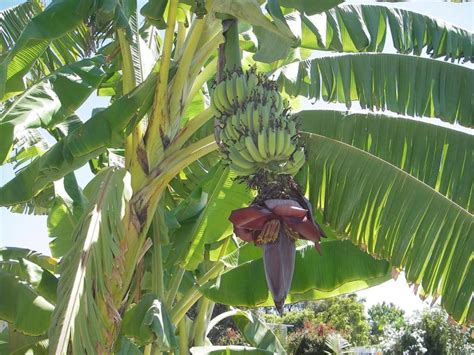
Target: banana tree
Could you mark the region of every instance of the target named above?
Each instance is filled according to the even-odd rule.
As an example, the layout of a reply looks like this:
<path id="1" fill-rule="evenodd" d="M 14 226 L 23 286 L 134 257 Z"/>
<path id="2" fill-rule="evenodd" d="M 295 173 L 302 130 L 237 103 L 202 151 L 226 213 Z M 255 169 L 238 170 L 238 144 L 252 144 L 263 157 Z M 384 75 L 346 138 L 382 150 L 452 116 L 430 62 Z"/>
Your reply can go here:
<path id="1" fill-rule="evenodd" d="M 441 304 L 456 321 L 467 324 L 474 318 L 473 293 L 474 176 L 473 137 L 465 128 L 473 128 L 473 70 L 459 63 L 474 60 L 472 33 L 417 13 L 375 5 L 341 5 L 342 1 L 258 0 L 149 0 L 140 9 L 136 0 L 55 0 L 45 8 L 40 1 L 33 0 L 0 12 L 0 162 L 15 164 L 16 176 L 0 188 L 0 204 L 16 212 L 47 214 L 52 258 L 26 250 L 7 248 L 0 251 L 2 287 L 0 291 L 0 319 L 8 321 L 8 328 L 1 333 L 2 349 L 9 352 L 92 353 L 154 353 L 166 351 L 213 353 L 249 351 L 259 353 L 284 351 L 277 338 L 254 313 L 233 309 L 211 321 L 215 302 L 238 307 L 254 307 L 330 297 L 383 283 L 402 269 L 421 297 L 441 297 Z M 212 347 L 206 337 L 208 328 L 226 316 L 232 316 L 251 347 Z M 81 121 L 74 113 L 93 93 L 110 98 L 110 106 L 94 110 L 91 117 Z M 301 97 L 346 105 L 347 110 L 291 110 Z M 76 181 L 76 170 L 86 167 L 95 175 L 83 190 Z M 382 53 L 389 37 L 397 54 Z M 352 102 L 358 102 L 365 111 L 351 112 Z M 324 56 L 321 51 L 345 53 Z"/>

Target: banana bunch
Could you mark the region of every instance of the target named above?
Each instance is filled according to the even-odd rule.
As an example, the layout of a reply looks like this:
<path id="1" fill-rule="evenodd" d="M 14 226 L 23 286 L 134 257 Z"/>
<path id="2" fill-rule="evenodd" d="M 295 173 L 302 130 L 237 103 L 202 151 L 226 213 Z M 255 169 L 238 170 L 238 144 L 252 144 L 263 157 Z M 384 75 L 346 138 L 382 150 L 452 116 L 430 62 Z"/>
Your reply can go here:
<path id="1" fill-rule="evenodd" d="M 251 98 L 255 100 L 263 100 L 271 102 L 280 110 L 282 110 L 284 103 L 278 91 L 275 83 L 267 79 L 265 76 L 257 74 L 254 68 L 246 72 L 237 70 L 229 73 L 225 73 L 225 78 L 215 85 L 211 101 L 211 106 L 216 116 L 227 114 L 232 114 L 236 109 L 244 104 Z"/>
<path id="2" fill-rule="evenodd" d="M 265 77 L 256 74 L 254 70 L 246 72 L 234 72 L 226 74 L 226 79 L 217 84 L 211 99 L 211 103 L 221 127 L 220 138 L 222 142 L 223 152 L 230 164 L 231 169 L 241 176 L 252 176 L 264 170 L 277 174 L 288 174 L 295 175 L 305 162 L 304 148 L 298 143 L 298 133 L 294 116 L 288 114 L 289 109 L 277 89 L 275 82 L 269 80 Z"/>

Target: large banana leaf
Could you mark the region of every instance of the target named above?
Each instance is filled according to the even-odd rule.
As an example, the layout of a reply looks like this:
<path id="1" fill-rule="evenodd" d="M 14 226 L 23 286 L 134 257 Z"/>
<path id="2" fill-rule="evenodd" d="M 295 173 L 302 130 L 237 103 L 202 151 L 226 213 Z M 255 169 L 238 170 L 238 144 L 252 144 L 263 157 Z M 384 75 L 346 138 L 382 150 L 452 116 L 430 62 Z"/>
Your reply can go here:
<path id="1" fill-rule="evenodd" d="M 474 116 L 471 98 L 474 87 L 474 70 L 458 65 L 425 58 L 395 54 L 352 54 L 333 57 L 319 58 L 306 62 L 299 63 L 297 77 L 293 80 L 285 76 L 285 70 L 279 78 L 279 84 L 291 95 L 301 95 L 318 100 L 322 96 L 323 101 L 345 103 L 347 108 L 351 108 L 353 100 L 358 100 L 362 108 L 388 110 L 405 115 L 435 117 L 439 118 L 450 123 L 458 123 L 467 127 L 474 127 Z"/>
<path id="2" fill-rule="evenodd" d="M 474 216 L 424 183 L 391 164 L 360 149 L 333 139 L 314 134 L 303 134 L 308 156 L 308 190 L 309 198 L 315 210 L 322 214 L 323 222 L 329 225 L 338 236 L 348 238 L 375 257 L 387 259 L 392 265 L 405 270 L 407 280 L 420 286 L 421 295 L 442 296 L 441 304 L 454 319 L 461 322 L 473 319 L 471 300 L 474 284 L 472 253 L 474 249 Z"/>
<path id="3" fill-rule="evenodd" d="M 111 304 L 111 295 L 108 286 L 111 278 L 121 272 L 115 258 L 120 258 L 119 254 L 123 254 L 123 240 L 125 236 L 125 229 L 122 223 L 125 213 L 125 206 L 131 196 L 130 175 L 123 169 L 108 168 L 101 171 L 88 185 L 85 190 L 85 194 L 90 202 L 87 210 L 74 232 L 75 247 L 64 257 L 58 291 L 58 302 L 54 312 L 49 331 L 49 335 L 51 351 L 58 354 L 66 354 L 71 340 L 71 353 L 96 353 L 100 347 L 104 348 L 106 342 L 107 332 L 118 311 Z"/>
<path id="4" fill-rule="evenodd" d="M 251 345 L 259 349 L 267 351 L 272 351 L 273 353 L 284 354 L 286 353 L 278 338 L 271 329 L 269 329 L 263 320 L 256 313 L 249 311 L 245 311 L 238 309 L 232 309 L 232 310 L 222 313 L 212 319 L 209 323 L 206 332 L 206 336 L 218 323 L 224 319 L 231 317 L 247 342 Z"/>
<path id="5" fill-rule="evenodd" d="M 0 189 L 0 206 L 10 205 L 20 202 L 29 200 L 50 183 L 62 177 L 85 164 L 87 161 L 105 151 L 106 147 L 120 147 L 124 139 L 123 132 L 130 121 L 137 122 L 146 112 L 151 104 L 154 91 L 155 79 L 151 77 L 133 91 L 133 92 L 118 99 L 108 108 L 95 113 L 91 119 L 55 145 L 46 153 L 31 163 Z"/>
<path id="6" fill-rule="evenodd" d="M 26 90 L 0 117 L 0 135 L 2 139 L 0 143 L 0 164 L 9 158 L 9 153 L 15 141 L 20 135 L 24 135 L 26 130 L 39 127 L 52 129 L 71 115 L 89 96 L 98 86 L 105 76 L 105 72 L 100 67 L 103 62 L 103 57 L 90 58 L 63 67 Z"/>
<path id="7" fill-rule="evenodd" d="M 471 156 L 474 149 L 474 136 L 470 134 L 447 127 L 430 124 L 426 122 L 408 119 L 398 116 L 373 113 L 348 113 L 331 110 L 316 110 L 312 111 L 303 111 L 297 114 L 301 119 L 301 130 L 310 133 L 314 133 L 341 141 L 366 151 L 396 166 L 430 186 L 470 212 L 474 211 L 474 161 Z"/>
<path id="8" fill-rule="evenodd" d="M 399 53 L 412 53 L 420 56 L 423 49 L 433 57 L 445 56 L 445 59 L 474 61 L 474 38 L 472 33 L 458 27 L 450 25 L 424 15 L 406 10 L 374 5 L 342 5 L 327 11 L 324 15 L 313 18 L 302 15 L 301 20 L 302 31 L 301 46 L 305 48 L 349 52 L 363 52 L 382 51 L 385 46 L 385 40 L 389 29 L 393 45 Z"/>
<path id="9" fill-rule="evenodd" d="M 23 333 L 27 335 L 36 336 L 44 334 L 47 330 L 54 306 L 41 296 L 31 287 L 10 273 L 0 270 L 0 319 L 7 321 L 12 329 Z"/>
<path id="10" fill-rule="evenodd" d="M 0 249 L 0 270 L 7 272 L 14 276 L 20 281 L 22 281 L 29 285 L 33 290 L 52 304 L 55 304 L 56 300 L 57 279 L 51 271 L 55 269 L 57 261 L 52 258 L 27 249 L 8 247 Z"/>
<path id="11" fill-rule="evenodd" d="M 321 0 L 317 1 L 311 0 L 279 0 L 280 5 L 286 7 L 290 8 L 294 8 L 303 13 L 309 14 L 310 15 L 317 14 L 332 8 L 341 3 L 345 0 Z"/>
<path id="12" fill-rule="evenodd" d="M 144 345 L 152 343 L 161 351 L 171 351 L 177 347 L 177 342 L 174 334 L 175 330 L 167 312 L 162 304 L 154 294 L 147 294 L 142 296 L 141 300 L 126 311 L 123 320 L 122 329 L 122 333 L 129 338 L 133 339 L 135 344 L 140 345 Z"/>
<path id="13" fill-rule="evenodd" d="M 212 171 L 202 187 L 202 192 L 206 194 L 207 198 L 207 202 L 193 226 L 192 231 L 186 239 L 189 241 L 183 257 L 181 261 L 182 266 L 189 270 L 194 270 L 204 260 L 204 250 L 205 244 L 209 244 L 216 242 L 232 233 L 232 226 L 228 219 L 231 212 L 246 205 L 251 201 L 252 195 L 250 191 L 246 188 L 244 184 L 240 184 L 235 180 L 236 176 L 226 167 L 221 164 Z M 175 238 L 186 238 L 177 231 Z"/>
<path id="14" fill-rule="evenodd" d="M 2 36 L 3 46 L 12 46 L 7 55 L 0 64 L 0 102 L 24 90 L 23 76 L 27 73 L 36 61 L 45 53 L 43 63 L 56 63 L 48 69 L 53 70 L 62 65 L 75 61 L 78 55 L 82 54 L 87 47 L 86 35 L 87 31 L 82 24 L 83 19 L 87 17 L 91 5 L 90 1 L 83 1 L 79 4 L 76 0 L 56 0 L 41 12 L 41 7 L 36 1 L 32 1 L 30 5 L 21 5 L 3 12 L 2 20 L 4 18 L 2 31 L 6 34 Z M 22 35 L 17 37 L 20 30 Z"/>
<path id="15" fill-rule="evenodd" d="M 16 331 L 6 328 L 0 332 L 0 354 L 19 355 L 29 354 L 40 355 L 48 355 L 48 341 L 45 335 L 37 336 L 28 336 Z"/>
<path id="16" fill-rule="evenodd" d="M 313 246 L 298 249 L 295 264 L 295 271 L 287 302 L 294 302 L 327 298 L 359 290 L 385 282 L 391 277 L 391 269 L 388 262 L 381 260 L 376 260 L 347 241 L 329 240 L 321 244 L 322 255 L 318 254 Z M 265 274 L 262 257 L 253 256 L 249 262 L 244 262 L 221 275 L 220 281 L 212 281 L 202 286 L 201 291 L 205 296 L 218 303 L 240 306 L 270 306 L 274 304 L 265 280 Z"/>

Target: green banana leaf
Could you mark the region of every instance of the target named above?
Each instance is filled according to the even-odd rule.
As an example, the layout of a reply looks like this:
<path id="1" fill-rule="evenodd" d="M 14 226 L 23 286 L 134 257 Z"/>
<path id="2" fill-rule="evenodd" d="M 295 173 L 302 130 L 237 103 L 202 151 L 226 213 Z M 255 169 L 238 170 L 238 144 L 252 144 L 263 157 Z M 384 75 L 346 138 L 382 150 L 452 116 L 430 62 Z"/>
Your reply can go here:
<path id="1" fill-rule="evenodd" d="M 345 1 L 343 0 L 321 0 L 317 1 L 311 0 L 279 0 L 280 5 L 284 7 L 297 9 L 299 11 L 311 15 L 323 12 L 332 8 Z"/>
<path id="2" fill-rule="evenodd" d="M 49 336 L 51 351 L 60 354 L 66 353 L 69 346 L 73 353 L 95 353 L 100 345 L 105 346 L 107 330 L 113 320 L 110 314 L 111 308 L 111 297 L 109 285 L 113 276 L 120 273 L 114 261 L 118 254 L 123 254 L 123 241 L 126 232 L 122 223 L 125 213 L 125 206 L 131 197 L 130 175 L 123 169 L 110 168 L 100 171 L 86 187 L 84 193 L 89 202 L 81 220 L 73 233 L 75 242 L 70 251 L 62 260 L 61 276 L 58 287 L 58 300 L 49 329 Z"/>
<path id="3" fill-rule="evenodd" d="M 154 294 L 147 294 L 142 296 L 139 303 L 133 306 L 125 312 L 122 325 L 122 331 L 125 336 L 132 338 L 137 345 L 144 345 L 152 343 L 161 351 L 170 351 L 177 347 L 177 341 L 174 334 L 175 330 L 168 314 L 161 303 Z"/>
<path id="4" fill-rule="evenodd" d="M 58 280 L 50 270 L 56 269 L 56 260 L 27 249 L 9 247 L 0 249 L 0 270 L 7 272 L 24 282 L 36 292 L 52 304 L 56 304 L 56 293 Z"/>
<path id="5" fill-rule="evenodd" d="M 471 94 L 474 89 L 474 70 L 458 65 L 426 58 L 393 54 L 351 54 L 342 56 L 319 58 L 306 62 L 299 62 L 297 77 L 293 80 L 288 79 L 283 71 L 278 80 L 280 87 L 293 96 L 301 95 L 319 100 L 321 96 L 324 101 L 345 103 L 348 110 L 352 105 L 352 101 L 358 100 L 362 108 L 373 110 L 387 110 L 405 115 L 423 117 L 436 117 L 450 123 L 457 123 L 466 127 L 474 127 L 473 107 L 471 103 Z"/>
<path id="6" fill-rule="evenodd" d="M 234 345 L 230 345 L 226 346 L 212 346 L 192 347 L 190 350 L 191 354 L 196 355 L 208 355 L 206 354 L 215 355 L 228 355 L 239 354 L 243 353 L 251 355 L 274 355 L 274 352 L 260 349 L 253 347 Z"/>
<path id="7" fill-rule="evenodd" d="M 29 88 L 0 116 L 0 134 L 2 138 L 0 142 L 0 164 L 5 162 L 9 157 L 9 153 L 16 139 L 28 129 L 41 127 L 51 129 L 68 118 L 90 95 L 98 86 L 105 76 L 105 72 L 100 68 L 103 61 L 103 57 L 97 57 L 90 59 L 86 59 L 63 67 Z"/>
<path id="8" fill-rule="evenodd" d="M 471 321 L 473 315 L 469 309 L 474 285 L 472 255 L 474 248 L 474 216 L 424 183 L 386 161 L 348 144 L 320 135 L 303 133 L 308 159 L 308 172 L 307 193 L 314 209 L 322 215 L 322 222 L 331 227 L 337 235 L 349 239 L 375 257 L 386 259 L 394 266 L 405 270 L 407 281 L 420 286 L 420 294 L 424 295 L 442 296 L 441 304 L 453 318 L 460 322 Z"/>
<path id="9" fill-rule="evenodd" d="M 375 5 L 351 5 L 342 5 L 325 12 L 322 18 L 314 19 L 301 15 L 301 47 L 311 49 L 344 52 L 378 52 L 384 49 L 388 31 L 390 31 L 393 46 L 399 53 L 420 55 L 425 47 L 427 53 L 436 58 L 444 56 L 444 59 L 474 61 L 474 39 L 472 33 L 460 28 L 421 14 L 406 10 Z M 321 34 L 325 32 L 325 39 Z"/>
<path id="10" fill-rule="evenodd" d="M 0 334 L 0 354 L 19 355 L 29 354 L 40 355 L 48 355 L 48 341 L 45 335 L 37 336 L 28 336 L 16 331 L 10 330 L 7 326 Z"/>
<path id="11" fill-rule="evenodd" d="M 36 264 L 42 268 L 46 270 L 50 271 L 54 273 L 57 269 L 58 261 L 53 258 L 35 251 L 29 249 L 13 247 L 6 247 L 4 248 L 0 248 L 0 261 L 24 259 Z"/>
<path id="12" fill-rule="evenodd" d="M 389 263 L 383 260 L 376 260 L 366 253 L 361 251 L 349 241 L 327 240 L 321 244 L 322 256 L 311 246 L 297 249 L 293 280 L 287 299 L 287 303 L 327 298 L 367 288 L 384 282 L 391 278 L 391 269 Z M 219 281 L 212 281 L 205 284 L 200 289 L 202 293 L 216 303 L 252 307 L 274 305 L 266 283 L 265 274 L 262 256 L 242 263 L 222 274 Z"/>
<path id="13" fill-rule="evenodd" d="M 474 161 L 471 154 L 474 150 L 474 136 L 470 134 L 444 126 L 433 125 L 426 122 L 407 119 L 399 116 L 374 113 L 349 113 L 331 110 L 300 111 L 297 115 L 301 118 L 301 128 L 303 132 L 314 133 L 340 141 L 354 146 L 380 158 L 401 169 L 433 188 L 472 213 L 474 209 Z"/>
<path id="14" fill-rule="evenodd" d="M 50 183 L 62 177 L 85 164 L 90 159 L 105 151 L 107 147 L 120 147 L 124 139 L 123 131 L 132 120 L 135 124 L 145 114 L 151 104 L 154 91 L 155 78 L 151 77 L 129 94 L 114 101 L 108 108 L 94 114 L 92 118 L 55 145 L 46 153 L 35 160 L 17 174 L 16 177 L 0 188 L 0 206 L 6 206 L 29 200 Z"/>
<path id="15" fill-rule="evenodd" d="M 247 342 L 251 345 L 261 350 L 270 351 L 279 354 L 285 354 L 286 352 L 276 335 L 266 326 L 265 322 L 260 319 L 257 314 L 249 312 L 239 312 L 232 317 L 234 322 Z"/>
<path id="16" fill-rule="evenodd" d="M 10 327 L 14 330 L 30 336 L 38 336 L 46 333 L 53 310 L 54 306 L 41 296 L 31 287 L 10 273 L 0 270 L 0 319 L 8 322 Z"/>
<path id="17" fill-rule="evenodd" d="M 55 186 L 59 185 L 54 199 L 54 203 L 49 212 L 47 220 L 48 236 L 53 239 L 49 244 L 50 249 L 52 254 L 55 258 L 59 258 L 67 254 L 67 253 L 73 245 L 73 231 L 81 219 L 83 212 L 87 205 L 87 200 L 77 182 L 74 173 L 69 173 L 61 180 L 54 182 Z"/>
<path id="18" fill-rule="evenodd" d="M 235 179 L 235 175 L 226 167 L 220 164 L 211 172 L 202 186 L 202 190 L 207 196 L 207 203 L 197 219 L 194 223 L 191 231 L 186 239 L 189 241 L 185 250 L 184 256 L 181 260 L 181 266 L 189 270 L 194 270 L 204 259 L 204 245 L 219 241 L 232 233 L 232 226 L 228 219 L 228 217 L 233 210 L 248 205 L 252 197 L 251 193 L 244 184 L 239 184 Z M 178 231 L 176 238 L 183 238 Z"/>
<path id="19" fill-rule="evenodd" d="M 33 65 L 47 50 L 53 40 L 58 39 L 50 49 L 54 54 L 46 58 L 62 59 L 59 66 L 76 60 L 79 48 L 87 48 L 86 34 L 85 27 L 81 26 L 84 19 L 88 16 L 91 5 L 91 0 L 84 0 L 79 3 L 75 0 L 57 0 L 50 4 L 44 11 L 40 12 L 41 8 L 37 3 L 30 6 L 22 6 L 14 8 L 9 11 L 10 17 L 5 25 L 12 24 L 15 20 L 22 19 L 23 25 L 15 25 L 21 28 L 21 35 L 10 42 L 12 46 L 7 55 L 0 64 L 0 102 L 24 90 L 23 76 L 28 72 Z M 79 28 L 77 32 L 72 31 Z"/>

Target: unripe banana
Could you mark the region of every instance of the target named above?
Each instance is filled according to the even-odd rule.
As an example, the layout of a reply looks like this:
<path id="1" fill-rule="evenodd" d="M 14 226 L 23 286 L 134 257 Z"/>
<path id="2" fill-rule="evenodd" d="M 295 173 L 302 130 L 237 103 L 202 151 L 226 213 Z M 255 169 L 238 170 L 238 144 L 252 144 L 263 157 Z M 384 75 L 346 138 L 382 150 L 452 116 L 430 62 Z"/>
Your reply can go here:
<path id="1" fill-rule="evenodd" d="M 296 133 L 296 125 L 294 121 L 289 121 L 288 123 L 288 127 L 290 134 L 291 137 L 295 135 Z"/>
<path id="2" fill-rule="evenodd" d="M 276 131 L 276 148 L 275 155 L 278 156 L 282 155 L 284 149 L 285 143 L 285 137 L 286 133 L 284 129 L 280 127 Z"/>
<path id="3" fill-rule="evenodd" d="M 243 168 L 233 163 L 230 164 L 230 169 L 234 171 L 237 175 L 242 176 L 248 176 L 253 174 L 257 171 L 253 168 Z"/>
<path id="4" fill-rule="evenodd" d="M 248 161 L 254 161 L 253 157 L 250 154 L 247 149 L 245 145 L 239 144 L 237 146 L 236 144 L 236 149 L 238 149 L 243 158 L 247 160 Z"/>
<path id="5" fill-rule="evenodd" d="M 217 86 L 214 90 L 211 101 L 211 107 L 215 116 L 219 117 L 225 111 L 222 106 L 223 106 L 219 99 L 219 97 L 217 94 Z"/>
<path id="6" fill-rule="evenodd" d="M 254 167 L 254 163 L 255 162 L 246 160 L 237 150 L 236 148 L 231 146 L 229 150 L 229 157 L 232 162 L 233 163 L 245 169 L 249 169 Z"/>
<path id="7" fill-rule="evenodd" d="M 236 100 L 237 101 L 239 105 L 240 104 L 244 102 L 246 98 L 246 93 L 244 81 L 244 76 L 239 75 L 235 80 L 236 90 L 237 97 Z"/>
<path id="8" fill-rule="evenodd" d="M 219 100 L 222 104 L 223 112 L 230 112 L 232 108 L 231 102 L 227 99 L 226 87 L 226 83 L 227 82 L 223 81 L 217 85 L 216 90 Z"/>
<path id="9" fill-rule="evenodd" d="M 264 158 L 260 155 L 259 151 L 252 138 L 253 137 L 248 136 L 246 137 L 245 138 L 245 144 L 249 153 L 256 162 L 264 162 Z"/>
<path id="10" fill-rule="evenodd" d="M 253 105 L 251 106 L 252 112 L 252 128 L 254 133 L 257 134 L 260 130 L 260 119 L 258 107 L 253 107 Z"/>
<path id="11" fill-rule="evenodd" d="M 290 155 L 286 152 L 290 149 L 291 142 L 291 138 L 289 134 L 286 130 L 287 129 L 283 129 L 284 133 L 284 142 L 283 149 L 281 154 L 283 157 L 287 157 Z"/>
<path id="12" fill-rule="evenodd" d="M 269 156 L 273 158 L 276 154 L 276 133 L 274 129 L 272 128 L 270 129 L 268 129 L 268 150 Z"/>
<path id="13" fill-rule="evenodd" d="M 236 76 L 232 75 L 225 81 L 226 87 L 226 92 L 227 98 L 232 108 L 237 102 L 236 99 L 236 97 L 235 78 L 235 77 Z"/>
<path id="14" fill-rule="evenodd" d="M 267 145 L 267 133 L 265 129 L 261 129 L 263 130 L 258 134 L 258 150 L 261 156 L 266 159 L 268 158 Z"/>
<path id="15" fill-rule="evenodd" d="M 287 149 L 288 150 L 285 150 L 283 154 L 288 157 L 292 155 L 296 148 L 295 144 L 291 143 L 291 140 L 290 143 Z"/>
<path id="16" fill-rule="evenodd" d="M 255 88 L 257 86 L 258 80 L 257 76 L 253 72 L 249 72 L 251 73 L 248 73 L 247 86 L 248 94 L 250 94 Z"/>

